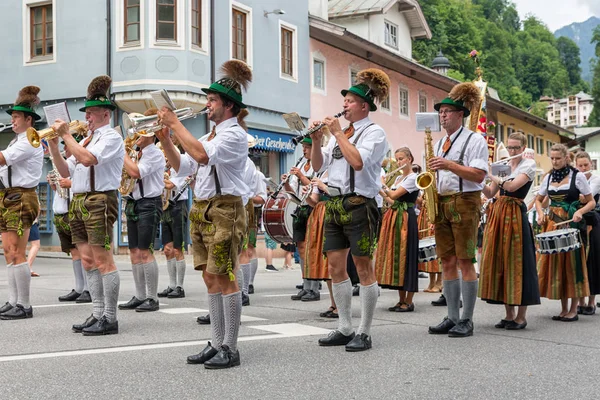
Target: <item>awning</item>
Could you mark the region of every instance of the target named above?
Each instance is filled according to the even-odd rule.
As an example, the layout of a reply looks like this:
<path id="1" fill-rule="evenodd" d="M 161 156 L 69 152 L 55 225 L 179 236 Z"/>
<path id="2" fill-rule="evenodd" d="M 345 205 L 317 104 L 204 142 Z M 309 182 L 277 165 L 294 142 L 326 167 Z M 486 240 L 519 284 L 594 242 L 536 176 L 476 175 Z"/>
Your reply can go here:
<path id="1" fill-rule="evenodd" d="M 271 151 L 290 153 L 294 153 L 296 147 L 292 141 L 293 135 L 290 135 L 252 128 L 249 128 L 249 134 L 253 136 L 257 139 L 257 145 L 253 148 Z"/>

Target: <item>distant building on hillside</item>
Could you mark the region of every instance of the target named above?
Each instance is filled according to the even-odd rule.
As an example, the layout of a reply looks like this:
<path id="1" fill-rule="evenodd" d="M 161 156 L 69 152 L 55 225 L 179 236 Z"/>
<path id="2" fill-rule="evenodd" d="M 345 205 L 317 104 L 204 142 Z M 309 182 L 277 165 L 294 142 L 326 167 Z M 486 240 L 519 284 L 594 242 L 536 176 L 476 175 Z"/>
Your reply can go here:
<path id="1" fill-rule="evenodd" d="M 593 97 L 583 92 L 579 92 L 578 94 L 569 96 L 561 99 L 555 99 L 544 97 L 539 100 L 548 102 L 546 119 L 549 121 L 564 128 L 571 128 L 586 125 L 593 108 Z"/>

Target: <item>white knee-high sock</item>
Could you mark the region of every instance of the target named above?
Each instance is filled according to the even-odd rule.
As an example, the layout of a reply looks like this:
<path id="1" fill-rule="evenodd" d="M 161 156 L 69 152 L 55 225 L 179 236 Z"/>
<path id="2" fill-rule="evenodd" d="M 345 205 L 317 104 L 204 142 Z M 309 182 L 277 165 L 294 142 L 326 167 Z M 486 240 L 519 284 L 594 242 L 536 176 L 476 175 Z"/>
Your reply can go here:
<path id="1" fill-rule="evenodd" d="M 13 265 L 14 279 L 16 283 L 17 291 L 17 304 L 21 304 L 25 308 L 30 308 L 30 292 L 31 272 L 29 268 L 29 264 L 26 262 L 17 265 Z"/>
<path id="2" fill-rule="evenodd" d="M 85 283 L 84 278 L 84 274 L 81 260 L 74 260 L 72 261 L 75 280 L 75 291 L 78 293 L 82 293 L 84 289 Z"/>
<path id="3" fill-rule="evenodd" d="M 110 323 L 115 322 L 117 318 L 117 306 L 120 287 L 120 278 L 118 270 L 116 270 L 109 273 L 102 275 L 102 282 L 103 286 L 105 303 L 104 310 L 104 315 Z"/>
<path id="4" fill-rule="evenodd" d="M 90 296 L 92 300 L 93 310 L 93 315 L 96 319 L 100 319 L 103 315 L 105 306 L 104 301 L 104 292 L 102 276 L 97 268 L 86 272 L 89 288 Z"/>
<path id="5" fill-rule="evenodd" d="M 258 262 L 257 258 L 254 258 L 250 260 L 251 270 L 251 277 L 249 283 L 253 285 L 255 276 L 257 272 L 258 268 Z"/>
<path id="6" fill-rule="evenodd" d="M 218 349 L 222 346 L 224 338 L 224 330 L 225 332 L 224 323 L 223 304 L 222 293 L 216 293 L 212 294 L 208 293 L 208 302 L 210 319 L 211 323 L 212 339 L 213 342 L 212 345 L 214 348 Z"/>
<path id="7" fill-rule="evenodd" d="M 158 300 L 157 295 L 158 284 L 159 274 L 159 269 L 156 260 L 150 262 L 142 265 L 146 284 L 146 296 L 151 299 Z"/>
<path id="8" fill-rule="evenodd" d="M 231 294 L 222 296 L 223 303 L 224 323 L 224 329 L 225 337 L 224 335 L 223 345 L 227 345 L 234 353 L 237 349 L 237 344 L 242 308 L 242 296 L 240 291 Z"/>
<path id="9" fill-rule="evenodd" d="M 177 260 L 174 258 L 167 260 L 167 267 L 169 278 L 169 286 L 171 289 L 175 289 L 177 285 L 177 273 L 176 264 Z"/>
<path id="10" fill-rule="evenodd" d="M 132 267 L 133 276 L 136 289 L 136 297 L 140 300 L 146 300 L 146 281 L 144 271 L 143 264 L 133 264 Z"/>
<path id="11" fill-rule="evenodd" d="M 343 334 L 347 336 L 351 334 L 354 330 L 352 326 L 352 311 L 351 307 L 352 295 L 352 285 L 350 279 L 337 283 L 333 283 L 332 286 L 333 296 L 338 309 L 339 320 L 338 323 L 338 330 Z"/>
<path id="12" fill-rule="evenodd" d="M 14 307 L 16 305 L 17 301 L 17 288 L 16 284 L 14 270 L 13 265 L 12 263 L 7 265 L 8 292 L 9 294 L 8 302 Z"/>
<path id="13" fill-rule="evenodd" d="M 358 334 L 364 333 L 368 335 L 370 334 L 370 330 L 372 323 L 374 312 L 379 294 L 379 288 L 377 282 L 374 282 L 373 284 L 366 286 L 361 285 L 360 291 L 361 305 L 361 321 L 357 333 Z"/>
<path id="14" fill-rule="evenodd" d="M 248 295 L 251 273 L 251 264 L 247 263 L 249 264 L 242 264 L 241 263 L 240 268 L 243 272 L 244 279 L 243 280 L 243 284 L 240 288 L 240 289 L 244 295 Z"/>
<path id="15" fill-rule="evenodd" d="M 185 259 L 181 259 L 183 260 L 177 260 L 176 263 L 177 282 L 177 286 L 183 287 L 184 280 L 186 269 L 186 264 Z"/>

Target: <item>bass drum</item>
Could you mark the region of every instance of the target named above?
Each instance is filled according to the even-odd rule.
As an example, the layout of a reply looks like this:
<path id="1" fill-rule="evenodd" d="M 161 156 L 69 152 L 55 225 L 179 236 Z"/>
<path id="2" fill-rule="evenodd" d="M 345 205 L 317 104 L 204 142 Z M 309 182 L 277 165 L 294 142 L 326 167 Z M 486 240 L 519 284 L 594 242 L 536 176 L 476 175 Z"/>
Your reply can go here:
<path id="1" fill-rule="evenodd" d="M 280 194 L 275 198 L 269 198 L 263 208 L 262 217 L 263 222 L 266 233 L 275 241 L 281 244 L 293 242 L 293 215 L 298 205 L 287 194 Z"/>

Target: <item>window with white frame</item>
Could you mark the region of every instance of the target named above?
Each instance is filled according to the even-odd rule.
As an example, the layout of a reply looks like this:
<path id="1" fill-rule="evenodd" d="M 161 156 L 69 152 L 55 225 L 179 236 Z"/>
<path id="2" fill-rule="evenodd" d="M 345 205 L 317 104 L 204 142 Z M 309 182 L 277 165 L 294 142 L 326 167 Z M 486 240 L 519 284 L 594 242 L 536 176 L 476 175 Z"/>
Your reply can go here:
<path id="1" fill-rule="evenodd" d="M 528 146 L 529 148 L 534 149 L 534 136 L 530 134 L 527 134 L 527 138 Z"/>
<path id="2" fill-rule="evenodd" d="M 28 61 L 32 62 L 52 60 L 55 52 L 54 47 L 54 26 L 53 3 L 37 4 L 33 4 L 28 7 L 28 43 L 29 50 L 28 55 Z"/>
<path id="3" fill-rule="evenodd" d="M 419 93 L 419 112 L 427 112 L 427 97 L 425 94 L 421 93 Z"/>
<path id="4" fill-rule="evenodd" d="M 359 71 L 351 68 L 350 71 L 350 86 L 354 86 L 357 82 L 357 75 Z"/>
<path id="5" fill-rule="evenodd" d="M 123 44 L 140 44 L 141 11 L 140 6 L 140 0 L 124 0 L 124 33 Z"/>
<path id="6" fill-rule="evenodd" d="M 546 155 L 549 156 L 550 156 L 550 149 L 552 146 L 552 142 L 547 140 L 546 143 Z"/>
<path id="7" fill-rule="evenodd" d="M 409 115 L 409 93 L 408 88 L 400 86 L 399 91 L 399 111 L 401 116 L 405 116 L 408 117 Z"/>
<path id="8" fill-rule="evenodd" d="M 543 155 L 544 153 L 544 142 L 543 138 L 539 137 L 537 137 L 536 140 L 536 150 L 537 154 Z"/>
<path id="9" fill-rule="evenodd" d="M 398 39 L 397 35 L 398 29 L 397 25 L 394 24 L 386 20 L 385 22 L 384 20 L 385 30 L 385 36 L 384 40 L 385 44 L 396 49 L 398 48 Z"/>
<path id="10" fill-rule="evenodd" d="M 156 20 L 156 39 L 160 41 L 170 41 L 177 42 L 177 0 L 156 0 L 157 17 Z"/>
<path id="11" fill-rule="evenodd" d="M 202 0 L 191 0 L 191 40 L 193 45 L 199 48 L 203 48 L 202 21 L 203 14 L 202 11 Z"/>
<path id="12" fill-rule="evenodd" d="M 232 8 L 232 58 L 247 62 L 248 58 L 248 25 L 247 27 L 248 19 L 248 14 L 243 10 L 236 8 Z"/>
<path id="13" fill-rule="evenodd" d="M 390 98 L 389 93 L 388 95 L 384 101 L 382 102 L 381 102 L 380 106 L 382 110 L 391 111 Z"/>
<path id="14" fill-rule="evenodd" d="M 497 130 L 496 134 L 497 142 L 500 143 L 500 142 L 504 143 L 505 138 L 504 133 L 505 135 L 504 129 L 504 125 L 500 124 L 497 125 Z"/>
<path id="15" fill-rule="evenodd" d="M 325 61 L 313 58 L 313 88 L 321 90 L 325 90 Z"/>
<path id="16" fill-rule="evenodd" d="M 297 72 L 298 68 L 297 67 L 298 63 L 297 56 L 297 27 L 281 20 L 279 21 L 280 43 L 280 78 L 290 79 L 296 81 L 298 73 Z"/>

